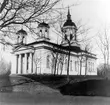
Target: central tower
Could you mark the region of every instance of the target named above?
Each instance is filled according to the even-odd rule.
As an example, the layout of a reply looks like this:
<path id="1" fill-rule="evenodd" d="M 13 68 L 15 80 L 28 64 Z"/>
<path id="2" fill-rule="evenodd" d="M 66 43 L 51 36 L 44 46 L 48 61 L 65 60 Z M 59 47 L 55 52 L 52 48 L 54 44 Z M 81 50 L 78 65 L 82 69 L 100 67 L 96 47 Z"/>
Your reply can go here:
<path id="1" fill-rule="evenodd" d="M 72 46 L 76 45 L 77 41 L 77 35 L 76 37 L 77 28 L 74 22 L 72 22 L 69 8 L 68 9 L 67 19 L 62 28 L 63 37 L 62 41 L 62 45 L 67 46 L 69 45 L 67 44 L 71 44 Z"/>

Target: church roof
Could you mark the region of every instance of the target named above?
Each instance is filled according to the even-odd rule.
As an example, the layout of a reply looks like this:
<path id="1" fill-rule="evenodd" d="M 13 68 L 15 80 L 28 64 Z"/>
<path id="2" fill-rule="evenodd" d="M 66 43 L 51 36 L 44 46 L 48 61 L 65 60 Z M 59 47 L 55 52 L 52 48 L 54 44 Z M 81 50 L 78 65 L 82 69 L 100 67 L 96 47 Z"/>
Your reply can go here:
<path id="1" fill-rule="evenodd" d="M 25 48 L 23 47 L 28 48 L 35 49 L 34 45 L 40 45 L 42 47 L 47 49 L 48 47 L 48 49 L 53 51 L 54 52 L 59 51 L 57 52 L 63 53 L 67 53 L 69 51 L 69 47 L 68 46 L 64 46 L 60 45 L 50 42 L 46 41 L 47 40 L 44 40 L 40 41 L 36 41 L 32 43 L 27 44 L 15 47 L 13 50 L 15 53 L 17 49 L 18 50 L 20 48 Z M 71 52 L 74 52 L 78 54 L 79 53 L 80 54 L 82 52 L 86 53 L 87 55 L 88 53 L 88 56 L 96 59 L 96 55 L 89 52 L 85 51 L 81 49 L 79 48 L 81 47 L 75 46 L 70 46 Z M 46 46 L 47 45 L 49 46 Z"/>
<path id="2" fill-rule="evenodd" d="M 29 45 L 39 44 L 44 43 L 50 45 L 54 46 L 53 47 L 53 51 L 55 47 L 56 48 L 60 50 L 69 50 L 69 47 L 67 46 L 68 47 L 60 45 L 50 42 L 44 40 L 42 41 L 38 41 L 28 44 Z M 71 48 L 71 51 L 78 53 L 82 51 L 81 50 L 80 47 L 75 46 L 71 46 L 70 50 Z"/>
<path id="3" fill-rule="evenodd" d="M 66 21 L 63 26 L 63 27 L 68 26 L 72 26 L 76 27 L 75 23 L 73 22 L 71 21 L 73 20 L 66 20 Z"/>
<path id="4" fill-rule="evenodd" d="M 74 26 L 76 29 L 76 26 L 74 22 L 72 22 L 70 12 L 68 8 L 68 13 L 66 22 L 64 23 L 63 27 L 68 26 Z"/>
<path id="5" fill-rule="evenodd" d="M 68 46 L 64 46 L 60 45 L 50 42 L 49 42 L 45 40 L 41 40 L 43 41 L 38 41 L 31 43 L 27 44 L 27 46 L 33 46 L 35 44 L 46 44 L 52 46 L 52 47 L 51 51 L 52 50 L 55 52 L 57 50 L 61 51 L 62 53 L 64 50 L 69 51 L 69 47 Z M 76 46 L 72 46 L 70 47 L 71 51 L 72 52 L 79 53 L 83 52 L 90 55 L 88 56 L 96 59 L 96 55 L 94 54 L 81 49 L 79 48 L 81 47 Z"/>
<path id="6" fill-rule="evenodd" d="M 45 27 L 50 28 L 50 26 L 46 23 L 44 21 L 37 26 L 39 27 Z"/>

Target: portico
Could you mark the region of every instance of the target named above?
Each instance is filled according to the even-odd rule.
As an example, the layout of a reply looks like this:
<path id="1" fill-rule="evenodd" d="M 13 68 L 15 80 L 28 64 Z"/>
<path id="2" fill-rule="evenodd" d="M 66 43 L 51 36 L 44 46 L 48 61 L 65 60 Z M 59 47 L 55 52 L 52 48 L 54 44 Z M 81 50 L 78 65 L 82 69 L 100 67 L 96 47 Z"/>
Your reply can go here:
<path id="1" fill-rule="evenodd" d="M 32 74 L 33 72 L 33 52 L 27 52 L 29 53 L 24 53 L 16 54 L 16 74 L 28 74 L 26 73 L 30 74 L 28 73 Z"/>

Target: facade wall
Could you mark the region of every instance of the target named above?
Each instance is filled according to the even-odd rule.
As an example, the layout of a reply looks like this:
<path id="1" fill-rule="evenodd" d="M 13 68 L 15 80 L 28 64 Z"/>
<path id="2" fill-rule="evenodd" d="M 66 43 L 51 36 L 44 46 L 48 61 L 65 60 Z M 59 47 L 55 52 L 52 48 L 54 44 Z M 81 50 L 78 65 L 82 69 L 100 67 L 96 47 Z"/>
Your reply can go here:
<path id="1" fill-rule="evenodd" d="M 22 59 L 20 59 L 21 56 L 18 57 L 18 72 L 17 73 L 16 68 L 12 74 L 55 74 L 53 73 L 60 75 L 67 75 L 68 58 L 68 55 L 66 54 L 59 53 L 55 53 L 52 51 L 48 49 L 42 48 L 38 48 L 36 47 L 33 53 L 32 54 L 33 54 L 33 58 L 31 58 L 31 54 L 32 53 L 27 54 L 28 59 L 27 62 L 28 69 L 26 71 L 25 51 L 23 55 L 22 53 Z M 97 75 L 96 64 L 96 60 L 92 58 L 90 58 L 88 57 L 86 61 L 84 57 L 84 61 L 83 59 L 82 62 L 80 56 L 74 55 L 76 54 L 71 54 L 70 58 L 69 71 L 69 75 Z M 21 72 L 21 67 L 20 65 L 19 67 L 20 63 L 22 63 L 22 70 Z M 56 71 L 55 68 L 55 61 L 56 63 Z M 32 67 L 33 69 L 33 70 L 31 69 Z M 16 66 L 17 68 L 17 65 L 15 65 Z M 33 63 L 33 67 L 32 65 Z"/>
<path id="2" fill-rule="evenodd" d="M 88 58 L 87 65 L 87 75 L 97 75 L 96 60 L 94 59 Z"/>

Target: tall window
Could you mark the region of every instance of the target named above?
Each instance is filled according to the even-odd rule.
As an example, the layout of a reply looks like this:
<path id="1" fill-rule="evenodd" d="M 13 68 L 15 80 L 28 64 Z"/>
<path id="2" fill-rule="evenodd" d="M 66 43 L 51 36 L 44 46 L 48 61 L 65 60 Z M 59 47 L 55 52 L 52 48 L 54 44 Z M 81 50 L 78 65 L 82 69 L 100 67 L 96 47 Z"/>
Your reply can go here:
<path id="1" fill-rule="evenodd" d="M 52 66 L 54 69 L 55 65 L 55 58 L 53 58 L 52 62 Z"/>
<path id="2" fill-rule="evenodd" d="M 72 60 L 70 60 L 70 71 L 72 71 Z"/>
<path id="3" fill-rule="evenodd" d="M 65 61 L 65 71 L 67 71 L 67 58 Z"/>
<path id="4" fill-rule="evenodd" d="M 47 68 L 50 68 L 50 55 L 47 55 Z"/>
<path id="5" fill-rule="evenodd" d="M 92 70 L 91 70 L 93 73 L 94 69 L 94 64 L 95 63 L 91 62 L 91 66 Z"/>
<path id="6" fill-rule="evenodd" d="M 94 70 L 94 62 L 93 64 L 93 72 Z"/>
<path id="7" fill-rule="evenodd" d="M 79 62 L 77 61 L 75 61 L 75 71 L 78 72 L 79 70 L 78 71 L 79 67 Z"/>
<path id="8" fill-rule="evenodd" d="M 89 72 L 91 72 L 91 62 L 89 62 Z"/>

